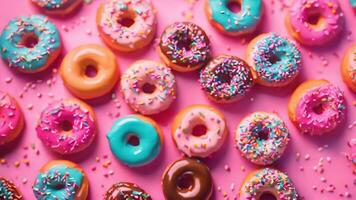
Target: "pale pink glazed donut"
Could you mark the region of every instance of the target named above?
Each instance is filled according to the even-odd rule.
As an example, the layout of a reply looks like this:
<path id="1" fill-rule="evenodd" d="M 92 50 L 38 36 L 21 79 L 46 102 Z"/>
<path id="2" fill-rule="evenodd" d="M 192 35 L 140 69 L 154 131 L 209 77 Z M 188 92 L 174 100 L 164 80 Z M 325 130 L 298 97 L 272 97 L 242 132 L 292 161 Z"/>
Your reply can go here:
<path id="1" fill-rule="evenodd" d="M 96 120 L 95 115 L 91 107 L 82 101 L 75 99 L 67 99 L 65 100 L 56 101 L 48 105 L 48 107 L 42 112 L 36 129 L 39 139 L 48 147 L 61 154 L 69 154 L 81 151 L 88 147 L 92 142 L 96 134 Z"/>
<path id="2" fill-rule="evenodd" d="M 289 32 L 292 36 L 302 44 L 311 46 L 318 45 L 322 45 L 328 43 L 337 37 L 343 29 L 344 25 L 344 15 L 337 0 L 295 0 L 286 19 L 286 25 Z"/>
<path id="3" fill-rule="evenodd" d="M 288 106 L 289 112 L 289 116 L 292 122 L 294 122 L 302 133 L 306 133 L 312 135 L 321 135 L 334 129 L 341 124 L 345 117 L 346 111 L 346 102 L 342 91 L 337 87 L 325 80 L 310 80 L 303 83 L 296 89 L 292 95 Z"/>
<path id="4" fill-rule="evenodd" d="M 220 149 L 223 144 L 228 133 L 228 128 L 227 130 L 225 119 L 222 113 L 216 109 L 210 106 L 204 105 L 192 105 L 185 108 L 178 113 L 174 120 L 172 128 L 172 136 L 175 143 L 178 149 L 186 155 L 190 157 L 200 157 L 204 158 L 210 155 Z M 199 131 L 199 135 L 196 134 L 194 129 L 198 128 L 199 126 L 203 129 Z"/>
<path id="5" fill-rule="evenodd" d="M 4 92 L 0 91 L 0 145 L 11 142 L 12 141 L 19 135 L 22 130 L 24 126 L 24 119 L 23 114 L 16 100 L 8 94 Z"/>
<path id="6" fill-rule="evenodd" d="M 150 0 L 107 0 L 109 1 L 98 8 L 96 20 L 100 35 L 106 44 L 112 48 L 119 51 L 128 52 L 134 51 L 142 48 L 148 45 L 153 40 L 156 29 L 156 18 L 153 6 Z"/>
<path id="7" fill-rule="evenodd" d="M 131 65 L 123 74 L 121 80 L 121 87 L 123 95 L 125 100 L 130 106 L 134 110 L 144 115 L 150 115 L 159 113 L 167 109 L 171 104 L 176 97 L 176 85 L 175 78 L 170 68 L 167 67 L 160 63 L 154 61 L 148 60 L 140 60 Z"/>

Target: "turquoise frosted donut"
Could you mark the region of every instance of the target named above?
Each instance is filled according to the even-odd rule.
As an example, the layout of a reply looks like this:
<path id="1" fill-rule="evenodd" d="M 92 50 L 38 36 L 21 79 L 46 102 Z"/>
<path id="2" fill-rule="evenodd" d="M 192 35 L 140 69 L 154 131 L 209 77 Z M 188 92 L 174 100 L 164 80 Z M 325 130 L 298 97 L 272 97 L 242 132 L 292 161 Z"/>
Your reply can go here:
<path id="1" fill-rule="evenodd" d="M 0 40 L 1 55 L 3 60 L 11 67 L 15 68 L 17 70 L 28 73 L 33 73 L 41 71 L 45 69 L 52 64 L 59 54 L 61 49 L 61 43 L 59 33 L 55 25 L 52 23 L 45 17 L 41 15 L 33 15 L 29 17 L 24 16 L 15 18 L 10 21 L 4 29 L 1 35 Z"/>
<path id="2" fill-rule="evenodd" d="M 139 115 L 130 115 L 132 116 L 123 117 L 116 121 L 107 135 L 111 150 L 116 157 L 125 164 L 131 167 L 141 166 L 147 164 L 155 159 L 158 155 L 160 151 L 163 142 L 162 137 L 161 130 L 155 122 L 149 118 Z M 133 138 L 136 138 L 138 142 L 135 144 L 131 144 L 129 140 Z"/>
<path id="3" fill-rule="evenodd" d="M 240 35 L 250 33 L 254 31 L 262 18 L 263 4 L 262 0 L 207 0 L 206 7 L 206 12 L 209 20 L 211 24 L 219 30 L 229 35 Z M 236 2 L 241 4 L 241 10 L 237 14 L 229 9 L 228 4 L 232 2 Z"/>

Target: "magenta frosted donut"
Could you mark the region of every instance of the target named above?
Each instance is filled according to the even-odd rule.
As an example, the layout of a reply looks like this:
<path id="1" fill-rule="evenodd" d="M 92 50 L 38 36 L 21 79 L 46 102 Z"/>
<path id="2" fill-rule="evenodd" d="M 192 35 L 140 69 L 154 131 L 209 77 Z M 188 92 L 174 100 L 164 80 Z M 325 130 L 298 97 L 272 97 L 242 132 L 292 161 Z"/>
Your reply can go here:
<path id="1" fill-rule="evenodd" d="M 321 135 L 334 129 L 344 120 L 346 112 L 346 104 L 344 96 L 342 91 L 337 87 L 324 80 L 311 80 L 303 83 L 297 88 L 293 94 L 289 103 L 289 116 L 293 122 L 297 125 L 299 129 L 302 133 L 306 133 L 312 135 Z"/>
<path id="2" fill-rule="evenodd" d="M 301 43 L 312 46 L 315 45 L 322 45 L 331 41 L 337 37 L 342 30 L 344 25 L 344 15 L 337 0 L 295 0 L 293 5 L 291 6 L 289 14 L 286 19 L 286 24 L 287 28 L 291 35 Z"/>
<path id="3" fill-rule="evenodd" d="M 0 91 L 0 145 L 13 141 L 19 134 L 22 130 L 24 125 L 24 118 L 21 110 L 16 100 L 8 94 L 4 92 Z"/>
<path id="4" fill-rule="evenodd" d="M 41 114 L 36 130 L 39 138 L 46 146 L 61 154 L 69 154 L 81 151 L 88 147 L 92 142 L 96 134 L 96 122 L 95 115 L 91 107 L 83 102 L 75 99 L 69 99 L 65 100 L 62 100 L 51 103 Z"/>

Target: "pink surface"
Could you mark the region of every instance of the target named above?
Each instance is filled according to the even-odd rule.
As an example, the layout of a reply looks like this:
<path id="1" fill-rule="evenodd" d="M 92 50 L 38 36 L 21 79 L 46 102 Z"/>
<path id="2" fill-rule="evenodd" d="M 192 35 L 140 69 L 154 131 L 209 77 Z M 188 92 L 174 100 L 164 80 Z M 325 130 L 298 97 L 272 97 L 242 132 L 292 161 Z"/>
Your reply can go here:
<path id="1" fill-rule="evenodd" d="M 36 136 L 35 125 L 42 109 L 53 100 L 71 96 L 64 87 L 59 76 L 48 71 L 39 75 L 25 75 L 10 71 L 4 63 L 0 61 L 0 89 L 8 92 L 18 99 L 25 113 L 26 127 L 21 137 L 14 143 L 0 149 L 0 158 L 6 159 L 7 163 L 0 165 L 0 175 L 13 180 L 20 188 L 26 199 L 34 199 L 31 187 L 40 167 L 48 161 L 54 159 L 68 159 L 80 164 L 88 174 L 90 182 L 90 199 L 100 199 L 110 185 L 119 181 L 131 181 L 141 186 L 156 199 L 163 199 L 160 178 L 166 166 L 181 156 L 172 142 L 170 128 L 173 117 L 178 111 L 188 105 L 197 103 L 210 104 L 218 108 L 225 114 L 230 131 L 228 139 L 220 151 L 204 161 L 210 167 L 214 182 L 214 199 L 224 199 L 224 193 L 231 199 L 236 195 L 245 176 L 251 171 L 258 168 L 240 156 L 233 143 L 234 130 L 240 120 L 251 112 L 258 111 L 276 112 L 285 120 L 290 130 L 292 139 L 283 157 L 273 166 L 288 173 L 294 182 L 300 195 L 306 199 L 315 200 L 356 199 L 356 184 L 355 167 L 346 159 L 345 154 L 349 154 L 352 150 L 347 144 L 352 138 L 356 138 L 356 127 L 351 127 L 356 117 L 355 108 L 352 104 L 356 99 L 343 83 L 339 72 L 340 60 L 346 50 L 356 39 L 355 33 L 350 32 L 355 29 L 356 18 L 347 0 L 340 0 L 342 8 L 346 16 L 346 30 L 337 42 L 327 47 L 315 48 L 300 48 L 303 55 L 303 73 L 293 85 L 282 89 L 271 89 L 257 86 L 249 96 L 240 102 L 227 105 L 220 105 L 210 102 L 199 88 L 198 73 L 175 73 L 178 84 L 178 98 L 168 111 L 153 117 L 162 126 L 165 136 L 164 148 L 156 161 L 145 167 L 131 169 L 123 165 L 113 157 L 105 136 L 119 112 L 121 116 L 132 113 L 119 94 L 117 100 L 112 100 L 111 95 L 89 102 L 96 111 L 100 131 L 95 141 L 88 150 L 73 156 L 61 156 L 47 149 Z M 347 120 L 342 126 L 330 134 L 320 137 L 302 136 L 290 122 L 287 115 L 287 103 L 290 95 L 297 85 L 306 79 L 325 78 L 344 90 L 348 105 Z M 198 1 L 194 6 L 187 0 L 154 0 L 158 17 L 158 36 L 168 24 L 184 20 L 191 12 L 195 15 L 192 21 L 203 27 L 210 36 L 213 46 L 214 56 L 224 53 L 244 57 L 248 40 L 221 35 L 210 26 L 203 12 L 203 0 Z M 74 15 L 64 19 L 50 18 L 60 29 L 64 47 L 63 56 L 69 50 L 81 44 L 92 43 L 102 43 L 97 34 L 95 23 L 96 8 L 101 1 L 97 0 L 89 5 L 85 5 Z M 284 36 L 288 36 L 283 22 L 287 9 L 281 10 L 281 2 L 273 0 L 265 0 L 266 14 L 260 32 L 273 31 Z M 15 16 L 39 13 L 27 0 L 0 0 L 1 15 L 0 22 L 1 29 Z M 156 45 L 152 45 L 143 51 L 132 54 L 116 54 L 122 71 L 137 59 L 147 59 L 160 60 L 155 50 Z M 112 164 L 105 168 L 101 165 L 109 160 Z M 353 196 L 347 198 L 339 196 L 348 192 Z M 28 166 L 23 163 L 25 157 L 30 161 Z M 57 68 L 60 63 L 60 58 L 53 67 Z M 318 166 L 319 161 L 323 159 L 323 167 Z M 20 167 L 15 167 L 16 161 L 20 161 Z M 121 108 L 116 108 L 117 101 L 121 104 Z M 301 156 L 299 161 L 296 159 L 298 152 Z M 229 166 L 231 171 L 225 170 L 225 166 Z M 117 87 L 114 92 L 118 94 L 119 90 Z M 321 174 L 320 168 L 325 169 Z M 95 161 L 98 156 L 100 162 Z M 319 171 L 314 170 L 315 165 Z"/>

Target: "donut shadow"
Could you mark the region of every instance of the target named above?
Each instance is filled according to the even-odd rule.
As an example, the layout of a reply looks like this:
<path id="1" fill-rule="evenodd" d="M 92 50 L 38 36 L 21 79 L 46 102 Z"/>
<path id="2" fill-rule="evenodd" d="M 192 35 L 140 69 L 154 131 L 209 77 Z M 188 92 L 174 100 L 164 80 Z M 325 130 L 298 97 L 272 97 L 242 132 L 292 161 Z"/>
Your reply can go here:
<path id="1" fill-rule="evenodd" d="M 16 138 L 12 141 L 8 143 L 4 144 L 0 146 L 0 156 L 4 156 L 14 151 L 16 150 L 14 149 L 20 148 L 20 144 L 24 141 L 24 135 L 26 131 L 25 132 L 26 127 L 26 124 L 25 124 L 23 129 Z"/>
<path id="2" fill-rule="evenodd" d="M 255 102 L 250 100 L 253 99 L 256 93 L 256 88 L 253 88 L 251 92 L 250 92 L 244 97 L 240 100 L 235 102 L 227 103 L 220 103 L 209 100 L 213 106 L 225 112 L 237 114 L 245 115 L 248 113 L 249 113 L 246 109 L 242 109 L 248 107 L 253 107 L 253 103 Z M 234 126 L 233 128 L 235 128 Z"/>
<path id="3" fill-rule="evenodd" d="M 119 81 L 121 80 L 118 80 L 118 81 L 112 89 L 108 93 L 96 98 L 90 99 L 82 99 L 79 97 L 75 97 L 81 99 L 83 101 L 84 101 L 93 107 L 107 104 L 111 99 L 112 101 L 112 94 L 114 93 L 116 94 L 116 98 L 119 99 L 120 94 L 119 90 L 120 92 Z"/>

